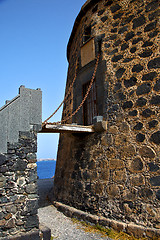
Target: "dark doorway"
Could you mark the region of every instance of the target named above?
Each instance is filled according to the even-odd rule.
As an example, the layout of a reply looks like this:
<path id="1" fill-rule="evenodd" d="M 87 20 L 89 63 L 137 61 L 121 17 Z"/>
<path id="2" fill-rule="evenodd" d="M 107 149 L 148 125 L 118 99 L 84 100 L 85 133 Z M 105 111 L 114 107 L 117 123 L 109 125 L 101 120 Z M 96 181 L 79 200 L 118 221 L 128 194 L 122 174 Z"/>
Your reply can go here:
<path id="1" fill-rule="evenodd" d="M 97 108 L 97 99 L 96 86 L 95 79 L 94 81 L 89 94 L 85 102 L 84 101 L 83 110 L 83 121 L 84 125 L 92 125 L 93 123 L 93 117 L 98 115 Z M 87 91 L 90 84 L 90 82 L 88 82 L 83 85 L 83 99 Z"/>

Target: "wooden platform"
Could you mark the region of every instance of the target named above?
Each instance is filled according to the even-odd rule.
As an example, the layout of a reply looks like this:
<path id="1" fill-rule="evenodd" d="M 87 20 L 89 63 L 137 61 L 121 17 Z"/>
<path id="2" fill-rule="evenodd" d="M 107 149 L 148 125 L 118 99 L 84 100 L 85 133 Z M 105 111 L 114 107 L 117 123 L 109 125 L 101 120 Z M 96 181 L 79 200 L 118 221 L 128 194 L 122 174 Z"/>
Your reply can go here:
<path id="1" fill-rule="evenodd" d="M 63 124 L 55 125 L 48 123 L 44 126 L 43 126 L 41 131 L 39 132 L 42 133 L 91 133 L 95 132 L 93 125 L 91 126 L 76 125 L 72 124 Z"/>

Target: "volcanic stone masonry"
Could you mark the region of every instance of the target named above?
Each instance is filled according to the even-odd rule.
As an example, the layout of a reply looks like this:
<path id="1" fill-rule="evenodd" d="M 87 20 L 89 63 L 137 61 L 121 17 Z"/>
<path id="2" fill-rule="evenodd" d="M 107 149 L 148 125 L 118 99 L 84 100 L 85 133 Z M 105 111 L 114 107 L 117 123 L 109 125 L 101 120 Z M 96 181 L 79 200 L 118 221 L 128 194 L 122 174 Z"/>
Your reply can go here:
<path id="1" fill-rule="evenodd" d="M 42 93 L 40 89 L 34 90 L 28 89 L 23 86 L 21 86 L 19 90 L 19 95 L 10 101 L 6 101 L 6 104 L 0 110 L 0 135 L 1 139 L 0 146 L 0 239 L 8 240 L 9 239 L 14 240 L 29 239 L 40 240 L 39 222 L 37 214 L 38 204 L 37 181 L 36 153 L 37 151 L 37 133 L 41 128 L 41 111 Z"/>
<path id="2" fill-rule="evenodd" d="M 160 44 L 159 34 L 160 22 L 159 18 L 160 12 L 158 0 L 87 0 L 76 19 L 68 45 L 67 53 L 69 64 L 66 93 L 75 75 L 76 67 L 76 62 L 78 58 L 77 71 L 77 77 L 72 91 L 69 95 L 63 109 L 63 120 L 76 109 L 83 98 L 82 94 L 84 85 L 91 80 L 97 55 L 101 53 L 95 80 L 97 99 L 97 115 L 101 115 L 108 125 L 108 130 L 102 133 L 82 134 L 61 134 L 59 144 L 55 177 L 54 194 L 55 200 L 87 212 L 125 223 L 133 223 L 142 227 L 143 233 L 147 234 L 144 229 L 151 228 L 158 233 L 160 228 L 160 133 L 159 125 L 160 115 L 160 80 L 159 76 L 160 60 L 159 50 Z M 84 107 L 67 123 L 84 124 Z M 148 237 L 154 235 L 148 233 Z"/>

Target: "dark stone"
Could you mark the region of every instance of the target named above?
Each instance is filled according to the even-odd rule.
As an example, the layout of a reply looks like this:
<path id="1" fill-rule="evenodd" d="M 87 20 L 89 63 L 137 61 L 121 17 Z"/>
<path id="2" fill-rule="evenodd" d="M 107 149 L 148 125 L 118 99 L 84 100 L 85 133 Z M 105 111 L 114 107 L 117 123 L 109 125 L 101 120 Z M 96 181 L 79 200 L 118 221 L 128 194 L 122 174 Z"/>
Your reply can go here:
<path id="1" fill-rule="evenodd" d="M 157 22 L 156 20 L 155 22 L 153 22 L 145 26 L 147 27 L 144 28 L 144 32 L 148 32 L 154 30 L 152 29 L 156 28 Z"/>
<path id="2" fill-rule="evenodd" d="M 159 91 L 160 89 L 160 80 L 158 80 L 154 86 L 154 90 L 157 91 Z"/>
<path id="3" fill-rule="evenodd" d="M 159 189 L 156 193 L 156 196 L 159 201 L 160 199 L 160 191 Z"/>
<path id="4" fill-rule="evenodd" d="M 157 75 L 157 73 L 155 72 L 150 72 L 150 73 L 143 75 L 142 80 L 145 81 L 153 81 L 153 80 Z"/>
<path id="5" fill-rule="evenodd" d="M 125 43 L 121 45 L 121 50 L 124 50 L 128 48 L 130 46 L 126 43 Z"/>
<path id="6" fill-rule="evenodd" d="M 120 100 L 125 100 L 126 98 L 126 96 L 122 93 L 124 92 L 119 92 L 116 94 L 116 98 L 118 98 Z"/>
<path id="7" fill-rule="evenodd" d="M 139 193 L 140 197 L 145 198 L 147 198 L 152 197 L 153 193 L 153 191 L 149 188 L 141 188 L 139 191 Z"/>
<path id="8" fill-rule="evenodd" d="M 122 17 L 124 13 L 120 12 L 120 13 L 115 14 L 113 17 L 114 21 L 115 20 Z"/>
<path id="9" fill-rule="evenodd" d="M 149 109 L 145 109 L 142 113 L 142 116 L 146 118 L 147 118 L 154 114 L 154 112 L 153 111 Z"/>
<path id="10" fill-rule="evenodd" d="M 104 23 L 108 18 L 109 17 L 105 16 L 101 18 L 101 21 Z"/>
<path id="11" fill-rule="evenodd" d="M 156 177 L 151 177 L 150 180 L 151 185 L 154 186 L 160 186 L 160 176 L 154 176 Z"/>
<path id="12" fill-rule="evenodd" d="M 105 11 L 105 9 L 102 9 L 104 10 L 100 10 L 98 13 L 98 16 L 101 16 Z"/>
<path id="13" fill-rule="evenodd" d="M 138 157 L 134 159 L 131 163 L 131 168 L 132 170 L 138 172 L 136 171 L 141 171 L 143 168 L 143 163 L 140 157 Z"/>
<path id="14" fill-rule="evenodd" d="M 122 107 L 124 110 L 128 108 L 132 108 L 133 104 L 133 102 L 131 101 L 126 101 L 123 105 Z"/>
<path id="15" fill-rule="evenodd" d="M 127 28 L 129 27 L 125 26 L 121 28 L 120 29 L 118 32 L 118 34 L 121 34 L 127 31 L 129 29 Z"/>
<path id="16" fill-rule="evenodd" d="M 154 162 L 150 162 L 149 164 L 148 162 L 149 170 L 149 171 L 154 172 L 158 171 L 160 169 L 158 165 L 153 163 Z"/>
<path id="17" fill-rule="evenodd" d="M 112 24 L 113 27 L 117 27 L 119 25 L 119 21 L 115 22 Z"/>
<path id="18" fill-rule="evenodd" d="M 151 90 L 151 84 L 149 83 L 143 83 L 142 85 L 138 86 L 136 92 L 137 96 L 144 94 L 146 94 L 150 92 Z"/>
<path id="19" fill-rule="evenodd" d="M 6 161 L 7 160 L 5 155 L 1 154 L 0 155 L 0 166 L 4 164 Z"/>
<path id="20" fill-rule="evenodd" d="M 160 11 L 158 10 L 150 14 L 149 15 L 149 20 L 151 21 L 159 17 L 160 13 Z"/>
<path id="21" fill-rule="evenodd" d="M 136 117 L 138 113 L 137 110 L 134 110 L 129 112 L 129 116 L 135 117 L 135 115 Z"/>
<path id="22" fill-rule="evenodd" d="M 137 100 L 136 104 L 137 106 L 142 107 L 146 105 L 147 101 L 145 98 L 141 97 Z"/>
<path id="23" fill-rule="evenodd" d="M 153 120 L 148 123 L 149 124 L 149 128 L 154 128 L 158 125 L 158 121 L 157 120 Z"/>
<path id="24" fill-rule="evenodd" d="M 150 101 L 151 104 L 154 105 L 160 105 L 160 95 L 156 95 L 158 96 L 152 96 L 151 100 Z"/>
<path id="25" fill-rule="evenodd" d="M 117 28 L 113 28 L 112 30 L 111 28 L 111 33 L 116 33 L 117 32 Z"/>
<path id="26" fill-rule="evenodd" d="M 114 44 L 114 46 L 119 46 L 121 44 L 121 40 L 117 40 Z"/>
<path id="27" fill-rule="evenodd" d="M 149 38 L 153 38 L 158 35 L 159 32 L 156 30 L 154 31 L 150 33 L 149 33 L 148 37 L 149 35 Z"/>
<path id="28" fill-rule="evenodd" d="M 34 216 L 28 216 L 26 220 L 25 225 L 24 224 L 25 229 L 29 230 L 35 228 L 33 227 L 38 228 L 39 224 L 38 216 L 36 215 L 32 215 Z"/>
<path id="29" fill-rule="evenodd" d="M 125 25 L 132 21 L 132 20 L 135 16 L 134 15 L 130 15 L 130 16 L 126 18 L 122 21 L 122 25 Z"/>
<path id="30" fill-rule="evenodd" d="M 150 69 L 154 68 L 155 69 L 160 68 L 160 57 L 154 59 L 150 61 L 149 61 L 148 65 L 148 69 Z"/>
<path id="31" fill-rule="evenodd" d="M 114 87 L 114 92 L 116 92 L 121 89 L 122 86 L 120 82 L 117 82 Z"/>
<path id="32" fill-rule="evenodd" d="M 136 28 L 141 26 L 145 24 L 146 23 L 146 19 L 145 19 L 144 15 L 142 15 L 137 18 L 133 19 L 133 29 L 137 29 Z"/>
<path id="33" fill-rule="evenodd" d="M 114 13 L 120 9 L 121 9 L 121 6 L 117 4 L 114 5 L 110 7 L 112 13 Z"/>
<path id="34" fill-rule="evenodd" d="M 133 45 L 139 43 L 137 42 L 143 41 L 143 38 L 137 38 L 133 40 L 132 43 Z"/>
<path id="35" fill-rule="evenodd" d="M 134 126 L 134 130 L 141 130 L 143 128 L 143 124 L 140 122 L 139 122 Z"/>
<path id="36" fill-rule="evenodd" d="M 114 40 L 118 37 L 116 36 L 118 35 L 115 34 L 111 35 L 109 39 L 112 40 Z"/>
<path id="37" fill-rule="evenodd" d="M 111 61 L 113 62 L 117 62 L 124 57 L 122 56 L 124 55 L 116 55 L 118 56 L 114 56 Z"/>
<path id="38" fill-rule="evenodd" d="M 116 75 L 117 79 L 120 79 L 123 75 L 125 71 L 125 69 L 124 68 L 120 68 L 116 71 Z"/>
<path id="39" fill-rule="evenodd" d="M 108 55 L 113 55 L 118 52 L 118 49 L 114 49 L 114 50 L 108 53 Z"/>
<path id="40" fill-rule="evenodd" d="M 140 133 L 136 135 L 136 138 L 137 142 L 143 142 L 145 139 L 145 135 Z"/>
<path id="41" fill-rule="evenodd" d="M 152 44 L 154 43 L 150 41 L 146 41 L 145 43 L 144 41 L 144 45 L 143 43 L 142 47 L 146 47 L 154 45 Z"/>
<path id="42" fill-rule="evenodd" d="M 104 6 L 109 6 L 114 2 L 111 0 L 109 1 L 107 1 L 107 4 L 106 2 Z"/>
<path id="43" fill-rule="evenodd" d="M 152 50 L 146 50 L 139 54 L 140 57 L 145 58 L 151 56 L 153 54 Z"/>
<path id="44" fill-rule="evenodd" d="M 93 13 L 97 12 L 98 8 L 98 5 L 97 5 L 92 9 L 92 13 Z"/>
<path id="45" fill-rule="evenodd" d="M 129 32 L 126 34 L 125 41 L 128 41 L 134 37 L 135 35 L 133 31 Z"/>
<path id="46" fill-rule="evenodd" d="M 131 53 L 137 52 L 135 51 L 137 50 L 136 47 L 132 47 L 130 50 Z"/>
<path id="47" fill-rule="evenodd" d="M 139 64 L 137 64 L 133 66 L 132 71 L 133 72 L 137 72 L 137 73 L 143 70 L 143 66 Z"/>
<path id="48" fill-rule="evenodd" d="M 156 9 L 157 7 L 158 9 L 159 4 L 159 0 L 153 0 L 153 1 L 149 3 L 146 7 L 146 12 L 152 11 Z"/>
<path id="49" fill-rule="evenodd" d="M 25 160 L 19 159 L 18 159 L 15 164 L 15 171 L 24 171 L 27 167 L 27 162 L 23 161 Z"/>
<path id="50" fill-rule="evenodd" d="M 160 144 L 160 131 L 156 131 L 158 132 L 153 133 L 151 136 L 150 140 L 154 143 L 158 145 Z"/>
<path id="51" fill-rule="evenodd" d="M 138 80 L 134 77 L 131 77 L 130 80 L 124 80 L 124 84 L 126 88 L 132 87 L 132 86 L 136 85 L 137 81 Z"/>
<path id="52" fill-rule="evenodd" d="M 22 215 L 26 215 L 26 214 L 30 213 L 30 215 L 34 215 L 37 214 L 38 204 L 38 200 L 27 200 L 26 203 L 26 205 L 23 212 L 22 211 Z"/>
<path id="53" fill-rule="evenodd" d="M 139 149 L 139 152 L 142 157 L 147 158 L 155 158 L 155 153 L 152 148 L 145 146 L 143 146 L 143 147 Z"/>
<path id="54" fill-rule="evenodd" d="M 104 47 L 105 45 L 105 48 L 109 48 L 110 46 L 110 44 L 109 43 L 105 43 Z"/>
<path id="55" fill-rule="evenodd" d="M 125 58 L 123 62 L 126 63 L 131 61 L 135 58 Z"/>

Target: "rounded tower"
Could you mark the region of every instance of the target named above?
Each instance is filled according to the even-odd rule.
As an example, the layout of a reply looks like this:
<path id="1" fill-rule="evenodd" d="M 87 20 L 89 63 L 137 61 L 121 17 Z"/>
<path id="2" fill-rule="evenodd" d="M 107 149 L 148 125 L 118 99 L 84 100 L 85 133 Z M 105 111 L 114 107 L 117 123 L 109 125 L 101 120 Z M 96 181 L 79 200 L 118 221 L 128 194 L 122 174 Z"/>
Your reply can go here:
<path id="1" fill-rule="evenodd" d="M 75 21 L 68 45 L 67 56 L 69 64 L 66 88 L 66 93 L 76 74 L 76 78 L 73 88 L 64 105 L 62 119 L 66 118 L 74 112 L 83 100 L 89 86 L 98 56 L 100 55 L 98 66 L 91 90 L 82 107 L 67 123 L 74 123 L 82 125 L 92 125 L 95 116 L 102 116 L 107 123 L 107 130 L 103 132 L 97 132 L 90 134 L 61 134 L 59 144 L 55 178 L 54 195 L 56 200 L 90 213 L 127 223 L 131 222 L 147 227 L 160 228 L 160 129 L 160 89 L 159 70 L 160 66 L 159 43 L 159 0 L 88 0 L 83 6 Z"/>

